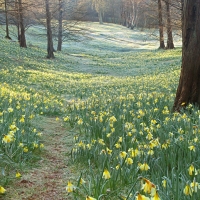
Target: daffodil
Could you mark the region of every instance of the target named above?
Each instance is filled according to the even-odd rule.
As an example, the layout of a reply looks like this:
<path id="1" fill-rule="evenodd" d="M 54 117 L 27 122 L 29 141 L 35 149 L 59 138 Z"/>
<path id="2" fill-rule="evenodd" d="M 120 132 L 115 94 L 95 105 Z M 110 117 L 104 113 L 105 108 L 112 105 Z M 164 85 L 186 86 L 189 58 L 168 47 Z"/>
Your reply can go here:
<path id="1" fill-rule="evenodd" d="M 197 175 L 197 171 L 194 166 L 192 163 L 188 169 L 189 174 L 190 176 L 194 175 L 195 172 L 195 175 Z"/>
<path id="2" fill-rule="evenodd" d="M 103 178 L 106 179 L 110 179 L 110 174 L 108 170 L 106 168 L 103 173 Z"/>
<path id="3" fill-rule="evenodd" d="M 22 175 L 18 172 L 17 171 L 15 176 L 16 178 L 20 178 L 21 176 Z"/>
<path id="4" fill-rule="evenodd" d="M 121 151 L 120 153 L 120 157 L 123 158 L 125 158 L 127 154 L 125 151 Z"/>
<path id="5" fill-rule="evenodd" d="M 142 190 L 146 193 L 151 194 L 151 196 L 154 196 L 156 192 L 156 186 L 149 180 L 145 178 L 141 179 L 146 183 L 143 184 L 142 182 L 142 186 L 141 190 Z"/>
<path id="6" fill-rule="evenodd" d="M 23 150 L 26 154 L 28 152 L 28 148 L 26 147 L 24 147 Z"/>
<path id="7" fill-rule="evenodd" d="M 146 195 L 140 195 L 142 194 L 138 193 L 135 199 L 138 200 L 150 200 L 149 197 L 144 196 Z"/>
<path id="8" fill-rule="evenodd" d="M 167 182 L 165 178 L 162 182 L 162 186 L 165 188 L 166 188 Z"/>
<path id="9" fill-rule="evenodd" d="M 141 164 L 139 165 L 139 169 L 142 171 L 146 171 L 150 169 L 149 165 L 146 163 Z"/>
<path id="10" fill-rule="evenodd" d="M 183 191 L 185 195 L 187 195 L 188 197 L 188 195 L 192 196 L 192 190 L 189 184 L 187 183 Z"/>
<path id="11" fill-rule="evenodd" d="M 192 183 L 191 182 L 190 186 L 192 190 L 192 192 L 197 192 L 198 189 L 200 189 L 200 184 L 197 182 L 196 182 L 195 178 Z"/>
<path id="12" fill-rule="evenodd" d="M 87 182 L 82 178 L 81 177 L 80 182 L 81 186 L 83 184 Z"/>
<path id="13" fill-rule="evenodd" d="M 133 163 L 133 159 L 131 158 L 127 158 L 126 161 L 127 165 L 132 165 Z"/>
<path id="14" fill-rule="evenodd" d="M 88 196 L 87 195 L 86 200 L 96 200 L 98 199 Z"/>
<path id="15" fill-rule="evenodd" d="M 151 196 L 151 200 L 161 200 L 158 194 L 158 192 L 157 190 L 155 194 L 152 198 Z"/>
<path id="16" fill-rule="evenodd" d="M 0 194 L 4 194 L 6 191 L 6 189 L 0 185 Z"/>
<path id="17" fill-rule="evenodd" d="M 75 187 L 71 182 L 72 181 L 68 181 L 68 183 L 66 189 L 67 192 L 70 193 L 74 191 Z"/>
<path id="18" fill-rule="evenodd" d="M 194 145 L 192 145 L 188 147 L 190 150 L 190 151 L 194 151 L 194 153 L 196 149 Z"/>
<path id="19" fill-rule="evenodd" d="M 2 138 L 2 142 L 7 143 L 9 143 L 13 141 L 14 139 L 14 137 L 12 135 L 8 134 L 9 135 L 4 135 L 3 140 Z"/>

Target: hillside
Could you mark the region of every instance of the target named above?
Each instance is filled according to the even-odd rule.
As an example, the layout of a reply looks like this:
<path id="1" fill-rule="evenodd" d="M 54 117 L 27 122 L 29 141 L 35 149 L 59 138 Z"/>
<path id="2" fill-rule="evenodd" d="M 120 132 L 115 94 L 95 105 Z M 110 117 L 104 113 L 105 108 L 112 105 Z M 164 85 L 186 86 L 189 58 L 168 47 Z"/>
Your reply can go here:
<path id="1" fill-rule="evenodd" d="M 187 199 L 187 195 L 184 189 L 186 183 L 192 183 L 194 176 L 198 182 L 199 177 L 192 173 L 193 178 L 188 173 L 188 169 L 192 164 L 197 170 L 199 166 L 196 149 L 199 140 L 198 135 L 199 115 L 197 109 L 190 106 L 185 114 L 170 113 L 172 107 L 180 73 L 181 57 L 180 42 L 177 38 L 175 45 L 179 48 L 165 51 L 156 49 L 158 45 L 150 30 L 143 31 L 137 30 L 132 31 L 122 26 L 110 24 L 85 23 L 81 25 L 85 30 L 84 34 L 77 36 L 78 41 L 67 41 L 63 43 L 63 52 L 55 52 L 55 60 L 46 60 L 46 44 L 42 29 L 38 27 L 31 27 L 27 33 L 28 49 L 19 48 L 17 42 L 9 41 L 1 38 L 0 45 L 1 50 L 0 55 L 1 64 L 0 77 L 0 138 L 2 142 L 0 146 L 0 166 L 2 170 L 0 183 L 7 191 L 0 198 L 7 199 L 86 199 L 93 197 L 97 199 L 134 199 L 139 193 L 149 196 L 149 192 L 141 188 L 138 180 L 142 179 L 145 187 L 145 180 L 152 181 L 162 200 L 171 198 L 178 199 Z M 19 180 L 14 177 L 16 171 L 23 175 Z M 162 181 L 166 181 L 167 187 L 162 186 Z M 192 193 L 198 198 L 198 194 Z"/>

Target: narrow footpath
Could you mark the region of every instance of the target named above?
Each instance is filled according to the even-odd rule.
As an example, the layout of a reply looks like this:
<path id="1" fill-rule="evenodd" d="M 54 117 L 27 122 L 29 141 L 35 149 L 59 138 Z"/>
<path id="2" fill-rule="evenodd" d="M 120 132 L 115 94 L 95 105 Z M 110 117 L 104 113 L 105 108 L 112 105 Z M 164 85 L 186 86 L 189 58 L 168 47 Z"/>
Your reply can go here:
<path id="1" fill-rule="evenodd" d="M 63 127 L 61 122 L 57 121 L 53 118 L 42 117 L 40 121 L 38 126 L 42 129 L 43 134 L 42 138 L 44 141 L 44 149 L 40 159 L 32 169 L 27 170 L 26 172 L 22 172 L 22 177 L 9 186 L 9 188 L 6 188 L 6 195 L 0 197 L 0 199 L 7 200 L 56 200 L 65 200 L 63 199 L 71 200 L 72 198 L 67 195 L 66 189 L 67 181 L 72 178 L 75 171 L 74 167 L 70 163 L 70 153 L 72 146 L 72 137 L 67 130 Z"/>

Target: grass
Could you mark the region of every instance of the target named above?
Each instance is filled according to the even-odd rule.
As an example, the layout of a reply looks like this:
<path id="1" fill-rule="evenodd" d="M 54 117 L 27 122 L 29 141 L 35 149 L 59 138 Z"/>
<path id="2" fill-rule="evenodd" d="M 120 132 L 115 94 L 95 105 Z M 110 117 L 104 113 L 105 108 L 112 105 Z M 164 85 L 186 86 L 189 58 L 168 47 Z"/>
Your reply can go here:
<path id="1" fill-rule="evenodd" d="M 21 171 L 23 166 L 37 155 L 41 155 L 43 144 L 47 143 L 50 150 L 53 138 L 49 136 L 45 141 L 39 134 L 44 121 L 48 124 L 48 118 L 52 116 L 63 123 L 64 127 L 70 135 L 70 142 L 74 137 L 70 158 L 68 154 L 67 159 L 74 163 L 75 168 L 72 167 L 72 174 L 67 179 L 62 171 L 61 175 L 65 181 L 69 193 L 64 189 L 64 185 L 57 185 L 60 191 L 63 186 L 63 198 L 85 199 L 87 195 L 96 199 L 131 199 L 140 198 L 140 194 L 156 199 L 155 188 L 161 199 L 198 199 L 199 174 L 199 110 L 190 104 L 184 113 L 171 113 L 179 77 L 181 61 L 181 48 L 165 51 L 156 49 L 157 42 L 151 35 L 149 30 L 142 31 L 138 30 L 132 31 L 118 25 L 106 24 L 101 26 L 96 23 L 86 23 L 81 25 L 90 30 L 80 37 L 81 42 L 70 41 L 63 44 L 63 52 L 55 52 L 56 60 L 47 60 L 45 42 L 41 37 L 35 42 L 35 33 L 42 33 L 42 29 L 33 26 L 27 33 L 31 47 L 27 49 L 20 49 L 17 43 L 1 39 L 0 45 L 1 49 L 0 56 L 1 63 L 0 80 L 1 87 L 0 91 L 1 109 L 0 139 L 4 141 L 0 145 L 1 175 L 0 184 L 10 191 L 8 184 L 15 176 L 15 171 Z M 66 140 L 64 131 L 60 131 L 60 141 Z M 35 120 L 39 117 L 43 117 L 47 120 L 35 123 Z M 54 128 L 48 125 L 45 131 L 49 131 Z M 4 139 L 5 135 L 9 136 L 11 141 Z M 28 147 L 28 152 L 24 152 L 24 147 Z M 6 157 L 12 158 L 5 163 Z M 81 171 L 78 177 L 76 171 Z M 179 46 L 179 40 L 175 45 Z M 67 146 L 65 152 L 69 152 Z"/>

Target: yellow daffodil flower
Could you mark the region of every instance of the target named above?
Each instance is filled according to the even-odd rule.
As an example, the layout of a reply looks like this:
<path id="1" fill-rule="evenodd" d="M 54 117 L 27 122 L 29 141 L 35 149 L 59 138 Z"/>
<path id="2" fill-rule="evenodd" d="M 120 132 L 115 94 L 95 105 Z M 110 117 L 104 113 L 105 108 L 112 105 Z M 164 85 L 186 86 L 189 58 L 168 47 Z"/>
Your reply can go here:
<path id="1" fill-rule="evenodd" d="M 87 195 L 86 200 L 96 200 L 98 199 L 88 196 Z"/>
<path id="2" fill-rule="evenodd" d="M 185 195 L 187 195 L 188 197 L 188 195 L 192 196 L 192 190 L 189 184 L 186 184 L 186 185 L 183 191 Z"/>
<path id="3" fill-rule="evenodd" d="M 158 194 L 158 192 L 157 190 L 155 194 L 152 198 L 151 196 L 151 200 L 161 200 Z"/>
<path id="4" fill-rule="evenodd" d="M 106 168 L 103 173 L 103 178 L 106 179 L 110 179 L 110 177 L 111 177 L 109 172 Z"/>
<path id="5" fill-rule="evenodd" d="M 18 172 L 17 171 L 15 176 L 16 178 L 20 178 L 21 176 L 22 175 Z"/>
<path id="6" fill-rule="evenodd" d="M 0 194 L 4 194 L 6 191 L 6 189 L 0 185 Z"/>
<path id="7" fill-rule="evenodd" d="M 132 165 L 133 163 L 133 159 L 131 158 L 127 158 L 126 161 L 127 165 Z"/>
<path id="8" fill-rule="evenodd" d="M 142 184 L 142 186 L 141 190 L 142 190 L 146 193 L 151 194 L 151 196 L 154 196 L 156 192 L 156 186 L 149 180 L 145 178 L 141 179 L 146 183 Z"/>
<path id="9" fill-rule="evenodd" d="M 146 163 L 142 164 L 141 165 L 140 163 L 139 168 L 141 171 L 146 171 L 150 169 L 149 165 Z"/>
<path id="10" fill-rule="evenodd" d="M 139 192 L 136 197 L 136 200 L 150 200 L 150 198 L 145 196 L 146 195 L 141 195 Z"/>
<path id="11" fill-rule="evenodd" d="M 75 188 L 73 184 L 72 185 L 71 181 L 68 181 L 67 188 L 66 186 L 66 191 L 69 193 L 73 192 Z"/>

